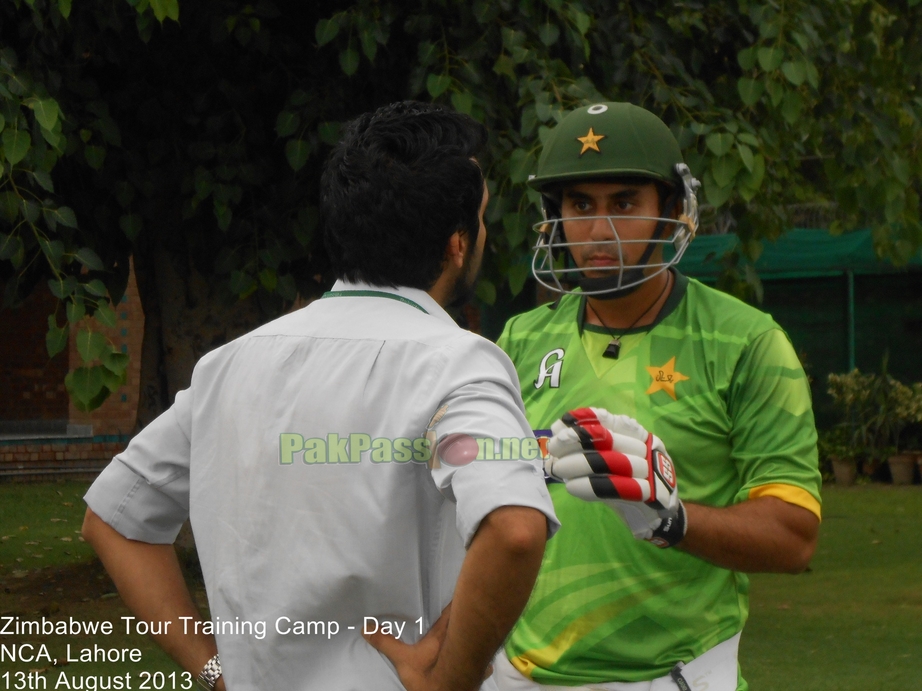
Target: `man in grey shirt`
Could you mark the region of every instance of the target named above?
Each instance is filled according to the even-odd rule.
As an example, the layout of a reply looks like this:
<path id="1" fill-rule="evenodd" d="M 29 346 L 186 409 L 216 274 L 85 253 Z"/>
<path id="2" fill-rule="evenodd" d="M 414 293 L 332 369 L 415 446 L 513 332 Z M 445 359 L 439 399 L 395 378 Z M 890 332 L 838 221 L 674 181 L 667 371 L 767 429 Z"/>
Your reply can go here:
<path id="1" fill-rule="evenodd" d="M 326 166 L 322 187 L 323 230 L 339 281 L 323 298 L 209 353 L 196 365 L 190 387 L 177 395 L 174 405 L 138 435 L 89 489 L 84 534 L 99 554 L 129 608 L 163 632 L 156 640 L 205 688 L 241 690 L 477 689 L 492 657 L 526 603 L 541 560 L 545 540 L 558 526 L 531 438 L 512 364 L 497 346 L 457 326 L 442 308 L 465 297 L 475 281 L 485 242 L 483 215 L 489 197 L 475 156 L 486 140 L 483 128 L 468 117 L 428 104 L 401 102 L 352 121 Z M 171 544 L 187 515 L 191 518 L 210 604 L 211 621 L 201 622 L 179 572 Z M 476 460 L 479 449 L 521 451 L 494 461 Z"/>

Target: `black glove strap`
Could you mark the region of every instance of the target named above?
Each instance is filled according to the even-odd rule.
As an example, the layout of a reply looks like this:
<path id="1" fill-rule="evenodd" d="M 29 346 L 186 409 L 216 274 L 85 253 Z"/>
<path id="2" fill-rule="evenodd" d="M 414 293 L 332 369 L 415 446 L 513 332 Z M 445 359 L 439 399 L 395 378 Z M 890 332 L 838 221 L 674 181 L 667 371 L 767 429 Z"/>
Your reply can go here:
<path id="1" fill-rule="evenodd" d="M 674 546 L 680 542 L 684 537 L 687 529 L 687 523 L 686 512 L 680 500 L 676 517 L 668 518 L 664 518 L 660 526 L 654 531 L 652 537 L 647 540 L 659 548 L 666 548 Z"/>

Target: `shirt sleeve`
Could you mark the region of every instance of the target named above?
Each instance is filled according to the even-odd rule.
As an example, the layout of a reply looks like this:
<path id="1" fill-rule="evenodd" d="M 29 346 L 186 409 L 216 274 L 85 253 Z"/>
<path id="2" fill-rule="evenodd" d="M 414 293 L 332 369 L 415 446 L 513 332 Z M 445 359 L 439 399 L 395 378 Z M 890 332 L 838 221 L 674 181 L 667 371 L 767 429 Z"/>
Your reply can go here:
<path id="1" fill-rule="evenodd" d="M 544 480 L 540 450 L 526 419 L 514 369 L 508 358 L 494 344 L 484 341 L 471 352 L 453 355 L 445 373 L 448 393 L 442 401 L 443 415 L 434 428 L 436 440 L 430 463 L 433 480 L 441 492 L 456 502 L 457 528 L 467 547 L 485 516 L 500 507 L 513 505 L 534 508 L 547 516 L 549 538 L 560 527 Z"/>
<path id="2" fill-rule="evenodd" d="M 116 455 L 91 486 L 84 498 L 87 504 L 101 519 L 126 538 L 156 544 L 172 544 L 189 512 L 189 487 L 191 391 L 178 392 L 174 405 L 133 438 L 123 453 Z"/>
<path id="3" fill-rule="evenodd" d="M 760 335 L 745 349 L 737 365 L 730 388 L 729 409 L 733 422 L 731 434 L 732 456 L 741 480 L 741 488 L 736 497 L 737 502 L 760 496 L 775 496 L 789 503 L 801 506 L 820 516 L 820 495 L 821 477 L 819 472 L 816 443 L 817 439 L 810 392 L 805 373 L 788 338 L 782 330 L 774 328 Z"/>

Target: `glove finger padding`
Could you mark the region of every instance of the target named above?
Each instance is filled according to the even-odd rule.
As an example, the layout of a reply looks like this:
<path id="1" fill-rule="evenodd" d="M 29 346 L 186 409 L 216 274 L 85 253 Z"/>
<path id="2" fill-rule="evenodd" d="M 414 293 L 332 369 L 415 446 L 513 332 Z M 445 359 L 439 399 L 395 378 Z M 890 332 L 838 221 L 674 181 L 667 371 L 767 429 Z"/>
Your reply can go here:
<path id="1" fill-rule="evenodd" d="M 678 495 L 675 469 L 661 440 L 647 431 L 634 419 L 597 408 L 583 408 L 570 411 L 552 426 L 553 435 L 548 444 L 549 455 L 545 465 L 548 474 L 564 481 L 570 494 L 586 501 L 602 501 L 622 517 L 636 538 L 649 540 L 660 546 L 671 546 L 681 540 L 685 532 L 685 510 Z"/>

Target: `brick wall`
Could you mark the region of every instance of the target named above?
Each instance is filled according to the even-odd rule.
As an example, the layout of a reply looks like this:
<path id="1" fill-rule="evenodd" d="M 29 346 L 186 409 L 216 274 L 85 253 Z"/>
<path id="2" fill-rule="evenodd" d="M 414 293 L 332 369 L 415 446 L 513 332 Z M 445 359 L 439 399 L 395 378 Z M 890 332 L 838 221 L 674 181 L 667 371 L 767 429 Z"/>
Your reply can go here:
<path id="1" fill-rule="evenodd" d="M 46 439 L 0 442 L 0 482 L 44 481 L 60 478 L 87 480 L 94 478 L 108 463 L 114 455 L 124 450 L 127 440 L 114 437 L 96 437 L 78 440 L 72 439 Z"/>
<path id="2" fill-rule="evenodd" d="M 68 352 L 59 353 L 55 358 L 49 359 L 45 343 L 48 315 L 54 312 L 58 301 L 50 292 L 46 283 L 40 283 L 19 309 L 0 309 L 0 421 L 67 421 L 69 401 L 63 382 L 68 369 Z"/>

